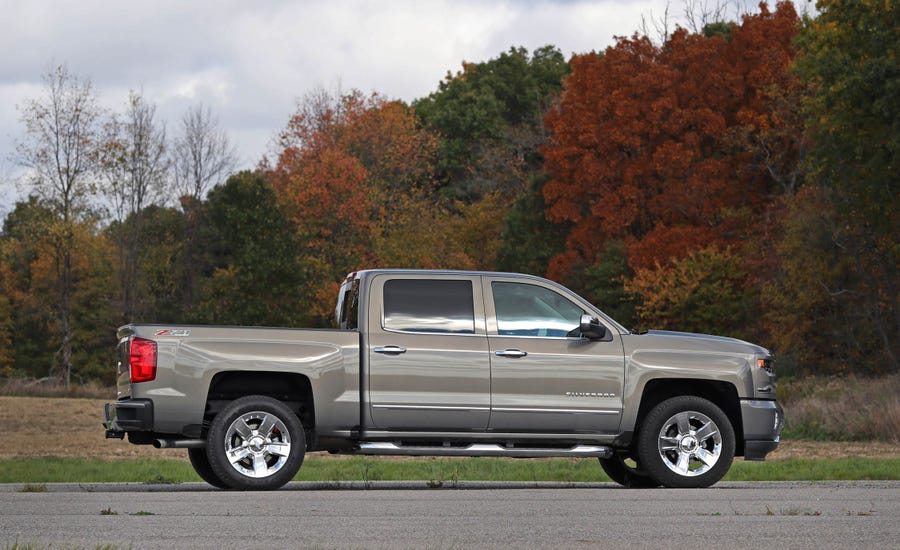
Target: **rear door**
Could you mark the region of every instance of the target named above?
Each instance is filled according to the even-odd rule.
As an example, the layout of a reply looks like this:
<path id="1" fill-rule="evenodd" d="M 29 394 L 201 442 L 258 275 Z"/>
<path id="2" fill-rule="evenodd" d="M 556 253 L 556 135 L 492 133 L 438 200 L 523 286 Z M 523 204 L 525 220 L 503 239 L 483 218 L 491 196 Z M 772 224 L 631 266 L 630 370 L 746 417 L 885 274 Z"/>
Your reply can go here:
<path id="1" fill-rule="evenodd" d="M 389 430 L 486 430 L 490 413 L 490 366 L 481 285 L 479 276 L 408 275 L 375 275 L 371 285 L 371 303 L 382 306 L 369 308 L 369 331 L 367 347 L 369 371 L 369 401 L 375 428 Z"/>
<path id="2" fill-rule="evenodd" d="M 485 277 L 487 326 L 492 368 L 492 410 L 489 429 L 498 431 L 558 433 L 588 433 L 611 434 L 617 432 L 622 412 L 622 393 L 624 381 L 624 359 L 621 335 L 611 326 L 609 341 L 591 341 L 581 337 L 579 327 L 581 314 L 588 313 L 594 315 L 578 297 L 544 281 L 498 277 Z"/>

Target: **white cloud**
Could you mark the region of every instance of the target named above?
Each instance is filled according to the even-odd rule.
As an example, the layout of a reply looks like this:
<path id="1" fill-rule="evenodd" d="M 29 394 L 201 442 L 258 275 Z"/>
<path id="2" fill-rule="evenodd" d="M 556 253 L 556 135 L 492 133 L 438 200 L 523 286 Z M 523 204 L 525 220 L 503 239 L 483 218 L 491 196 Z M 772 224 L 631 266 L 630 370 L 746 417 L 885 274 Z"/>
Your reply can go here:
<path id="1" fill-rule="evenodd" d="M 640 25 L 642 14 L 662 14 L 667 0 L 574 0 L 393 0 L 389 2 L 334 0 L 328 2 L 261 0 L 251 2 L 234 0 L 77 0 L 0 0 L 0 128 L 0 159 L 8 166 L 14 136 L 22 133 L 14 106 L 40 93 L 40 79 L 51 63 L 65 63 L 72 73 L 92 80 L 104 106 L 117 110 L 124 105 L 129 90 L 140 90 L 158 106 L 158 117 L 167 120 L 169 132 L 173 134 L 186 107 L 201 102 L 211 107 L 238 147 L 245 167 L 252 167 L 267 150 L 270 138 L 283 127 L 295 106 L 296 99 L 317 86 L 353 88 L 410 101 L 434 91 L 447 72 L 458 72 L 462 61 L 485 61 L 512 47 L 524 46 L 530 50 L 549 44 L 559 47 L 565 56 L 604 48 L 612 43 L 614 35 L 631 35 Z"/>

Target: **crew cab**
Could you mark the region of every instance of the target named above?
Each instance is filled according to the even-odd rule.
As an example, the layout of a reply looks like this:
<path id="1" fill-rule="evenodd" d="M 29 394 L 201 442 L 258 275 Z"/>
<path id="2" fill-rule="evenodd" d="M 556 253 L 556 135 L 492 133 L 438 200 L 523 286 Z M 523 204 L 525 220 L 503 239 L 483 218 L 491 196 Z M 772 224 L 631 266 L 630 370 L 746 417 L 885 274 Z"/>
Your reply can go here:
<path id="1" fill-rule="evenodd" d="M 569 289 L 543 278 L 513 273 L 377 269 L 350 273 L 339 289 L 333 329 L 309 329 L 132 324 L 119 328 L 117 399 L 105 405 L 107 438 L 128 438 L 131 443 L 185 448 L 199 477 L 216 487 L 234 489 L 277 489 L 295 477 L 307 451 L 377 455 L 541 457 L 595 457 L 612 480 L 629 487 L 707 487 L 722 479 L 736 456 L 759 461 L 777 447 L 784 416 L 776 398 L 772 355 L 762 347 L 732 338 L 665 331 L 631 332 Z"/>

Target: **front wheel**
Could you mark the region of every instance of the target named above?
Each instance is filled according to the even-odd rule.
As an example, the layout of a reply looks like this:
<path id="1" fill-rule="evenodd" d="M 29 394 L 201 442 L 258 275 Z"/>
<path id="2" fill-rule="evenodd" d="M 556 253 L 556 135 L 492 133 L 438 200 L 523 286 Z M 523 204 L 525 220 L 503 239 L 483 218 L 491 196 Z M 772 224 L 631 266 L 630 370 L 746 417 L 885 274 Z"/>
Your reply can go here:
<path id="1" fill-rule="evenodd" d="M 213 419 L 207 438 L 207 456 L 213 474 L 230 488 L 244 490 L 270 490 L 279 488 L 291 480 L 300 468 L 305 454 L 305 435 L 298 416 L 282 402 L 267 396 L 247 396 L 233 401 Z"/>
<path id="2" fill-rule="evenodd" d="M 666 487 L 695 488 L 710 486 L 719 481 L 727 472 L 733 460 L 735 449 L 735 434 L 729 419 L 720 408 L 710 401 L 696 396 L 679 396 L 664 401 L 653 408 L 644 419 L 638 439 L 638 455 L 641 464 L 651 477 Z"/>

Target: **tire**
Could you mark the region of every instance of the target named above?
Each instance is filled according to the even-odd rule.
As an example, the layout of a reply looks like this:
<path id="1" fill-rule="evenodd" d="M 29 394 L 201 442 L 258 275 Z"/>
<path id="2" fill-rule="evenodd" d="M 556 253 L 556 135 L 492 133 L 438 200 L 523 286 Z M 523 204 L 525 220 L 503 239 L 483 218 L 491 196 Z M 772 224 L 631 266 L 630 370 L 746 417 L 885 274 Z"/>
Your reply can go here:
<path id="1" fill-rule="evenodd" d="M 229 488 L 241 490 L 271 490 L 280 488 L 295 476 L 302 464 L 306 448 L 304 431 L 297 415 L 282 402 L 266 396 L 248 396 L 237 399 L 224 408 L 213 420 L 208 435 L 206 452 L 212 473 Z"/>
<path id="2" fill-rule="evenodd" d="M 205 448 L 189 448 L 188 453 L 189 459 L 192 466 L 201 479 L 214 487 L 228 490 L 229 486 L 216 476 L 211 467 L 208 458 L 207 453 Z"/>
<path id="3" fill-rule="evenodd" d="M 679 396 L 664 401 L 654 407 L 644 419 L 638 439 L 638 455 L 640 463 L 650 476 L 666 487 L 681 488 L 693 488 L 708 487 L 719 481 L 727 472 L 734 458 L 735 446 L 734 430 L 728 418 L 720 408 L 710 401 L 696 396 Z"/>
<path id="4" fill-rule="evenodd" d="M 605 459 L 603 458 L 598 459 L 603 470 L 613 481 L 627 488 L 655 488 L 660 486 L 660 483 L 651 478 L 647 472 L 641 468 L 639 464 L 631 458 L 631 453 L 625 452 L 616 452 L 613 457 Z M 634 461 L 634 467 L 630 464 Z"/>

